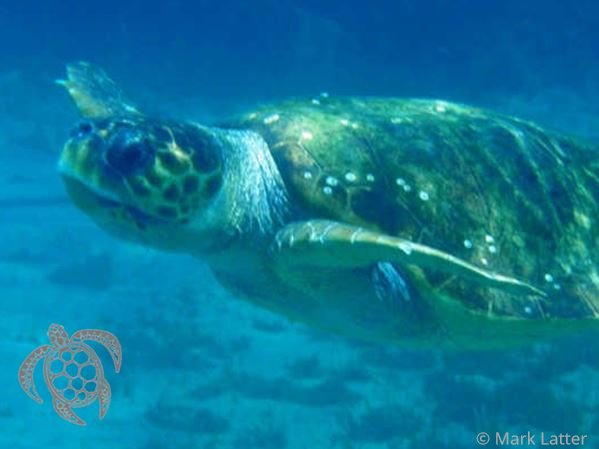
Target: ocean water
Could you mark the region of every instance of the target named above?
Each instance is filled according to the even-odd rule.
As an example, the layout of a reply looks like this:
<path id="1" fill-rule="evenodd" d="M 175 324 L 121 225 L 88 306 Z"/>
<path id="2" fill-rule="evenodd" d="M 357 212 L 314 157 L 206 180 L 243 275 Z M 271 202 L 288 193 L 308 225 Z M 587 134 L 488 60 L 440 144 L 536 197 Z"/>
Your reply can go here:
<path id="1" fill-rule="evenodd" d="M 260 103 L 291 97 L 320 95 L 366 95 L 439 98 L 468 103 L 519 116 L 594 141 L 599 140 L 599 7 L 594 1 L 436 0 L 352 1 L 328 0 L 112 1 L 0 1 L 0 449 L 190 449 L 194 448 L 293 449 L 373 449 L 476 448 L 478 434 L 487 431 L 495 448 L 495 433 L 533 434 L 536 447 L 553 434 L 585 435 L 584 448 L 599 448 L 599 348 L 597 334 L 576 335 L 510 349 L 477 352 L 403 348 L 357 342 L 315 331 L 245 303 L 221 287 L 201 261 L 132 245 L 106 235 L 70 203 L 55 168 L 59 152 L 79 113 L 55 80 L 64 77 L 66 63 L 85 59 L 105 68 L 146 111 L 176 119 L 215 122 Z M 95 345 L 112 389 L 112 401 L 104 420 L 98 420 L 98 402 L 76 411 L 88 424 L 84 427 L 72 425 L 55 413 L 39 367 L 33 375 L 44 404 L 38 405 L 23 393 L 16 378 L 20 364 L 33 349 L 48 342 L 46 331 L 51 323 L 61 323 L 69 334 L 84 328 L 106 329 L 118 336 L 123 348 L 122 370 L 116 375 L 107 352 Z M 534 446 L 529 439 L 511 447 Z"/>

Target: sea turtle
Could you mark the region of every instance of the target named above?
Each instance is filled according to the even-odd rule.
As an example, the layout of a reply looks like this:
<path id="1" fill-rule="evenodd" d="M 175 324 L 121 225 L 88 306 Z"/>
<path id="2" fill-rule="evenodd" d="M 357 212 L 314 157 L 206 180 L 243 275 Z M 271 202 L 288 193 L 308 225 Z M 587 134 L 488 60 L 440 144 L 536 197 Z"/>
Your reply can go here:
<path id="1" fill-rule="evenodd" d="M 190 122 L 153 118 L 132 105 L 102 69 L 85 62 L 67 66 L 67 78 L 62 81 L 84 118 L 74 129 L 61 154 L 58 167 L 73 202 L 105 230 L 117 236 L 155 248 L 195 255 L 206 261 L 220 282 L 241 296 L 294 320 L 360 340 L 487 347 L 596 326 L 599 313 L 598 237 L 599 159 L 592 145 L 561 134 L 546 131 L 533 123 L 472 107 L 438 100 L 378 98 L 335 98 L 327 94 L 266 105 L 211 127 Z"/>
<path id="2" fill-rule="evenodd" d="M 20 385 L 29 397 L 40 404 L 43 402 L 35 387 L 33 376 L 35 367 L 39 361 L 44 360 L 43 373 L 45 382 L 52 397 L 54 409 L 61 417 L 71 423 L 84 426 L 85 422 L 73 412 L 72 408 L 78 408 L 86 406 L 98 399 L 100 404 L 99 418 L 103 419 L 110 405 L 111 393 L 110 387 L 104 376 L 102 364 L 95 351 L 83 341 L 94 341 L 103 345 L 110 352 L 117 374 L 120 370 L 122 358 L 121 346 L 117 338 L 109 332 L 95 329 L 86 329 L 77 331 L 69 338 L 63 326 L 56 324 L 51 324 L 47 333 L 52 345 L 43 345 L 31 352 L 21 365 L 18 376 Z"/>

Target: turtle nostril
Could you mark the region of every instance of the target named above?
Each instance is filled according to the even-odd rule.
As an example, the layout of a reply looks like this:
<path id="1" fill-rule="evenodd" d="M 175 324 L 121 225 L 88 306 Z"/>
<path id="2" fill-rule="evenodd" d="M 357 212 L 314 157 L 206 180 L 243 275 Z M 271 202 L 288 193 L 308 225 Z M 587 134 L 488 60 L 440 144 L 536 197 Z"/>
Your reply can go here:
<path id="1" fill-rule="evenodd" d="M 107 151 L 106 156 L 107 163 L 115 170 L 124 175 L 128 175 L 145 166 L 149 159 L 149 153 L 147 145 L 142 142 L 133 142 L 124 146 L 116 145 L 111 146 Z"/>
<path id="2" fill-rule="evenodd" d="M 78 124 L 71 134 L 73 138 L 74 137 L 84 137 L 90 134 L 93 130 L 93 126 L 90 122 L 86 121 L 83 121 Z"/>
<path id="3" fill-rule="evenodd" d="M 93 127 L 92 127 L 91 123 L 87 122 L 82 122 L 79 126 L 79 131 L 84 134 L 88 134 L 92 131 Z"/>

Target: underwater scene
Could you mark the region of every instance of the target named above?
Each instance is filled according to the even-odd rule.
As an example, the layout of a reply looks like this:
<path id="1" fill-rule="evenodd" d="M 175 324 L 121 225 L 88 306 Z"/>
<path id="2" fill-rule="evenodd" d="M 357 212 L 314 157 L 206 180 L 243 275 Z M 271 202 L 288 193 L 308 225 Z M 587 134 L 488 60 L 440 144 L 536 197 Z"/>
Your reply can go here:
<path id="1" fill-rule="evenodd" d="M 599 447 L 599 4 L 593 1 L 300 0 L 44 1 L 0 2 L 0 389 L 0 449 L 464 449 L 482 447 Z"/>

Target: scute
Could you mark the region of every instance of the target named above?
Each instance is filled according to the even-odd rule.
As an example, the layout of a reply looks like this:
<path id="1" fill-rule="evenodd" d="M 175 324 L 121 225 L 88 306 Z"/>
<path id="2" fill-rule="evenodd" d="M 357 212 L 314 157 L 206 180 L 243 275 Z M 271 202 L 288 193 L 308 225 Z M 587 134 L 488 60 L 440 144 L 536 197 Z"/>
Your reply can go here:
<path id="1" fill-rule="evenodd" d="M 365 227 L 437 248 L 487 270 L 512 276 L 543 288 L 548 297 L 516 296 L 500 291 L 473 286 L 468 281 L 438 273 L 411 268 L 410 276 L 420 280 L 437 293 L 459 301 L 469 309 L 493 317 L 515 317 L 529 319 L 599 317 L 599 276 L 596 271 L 598 230 L 594 219 L 598 214 L 598 174 L 595 166 L 589 164 L 591 147 L 562 135 L 548 133 L 527 122 L 460 105 L 432 100 L 358 99 L 322 98 L 317 104 L 302 99 L 264 107 L 226 126 L 258 131 L 267 141 L 293 200 L 306 216 L 317 216 Z"/>

